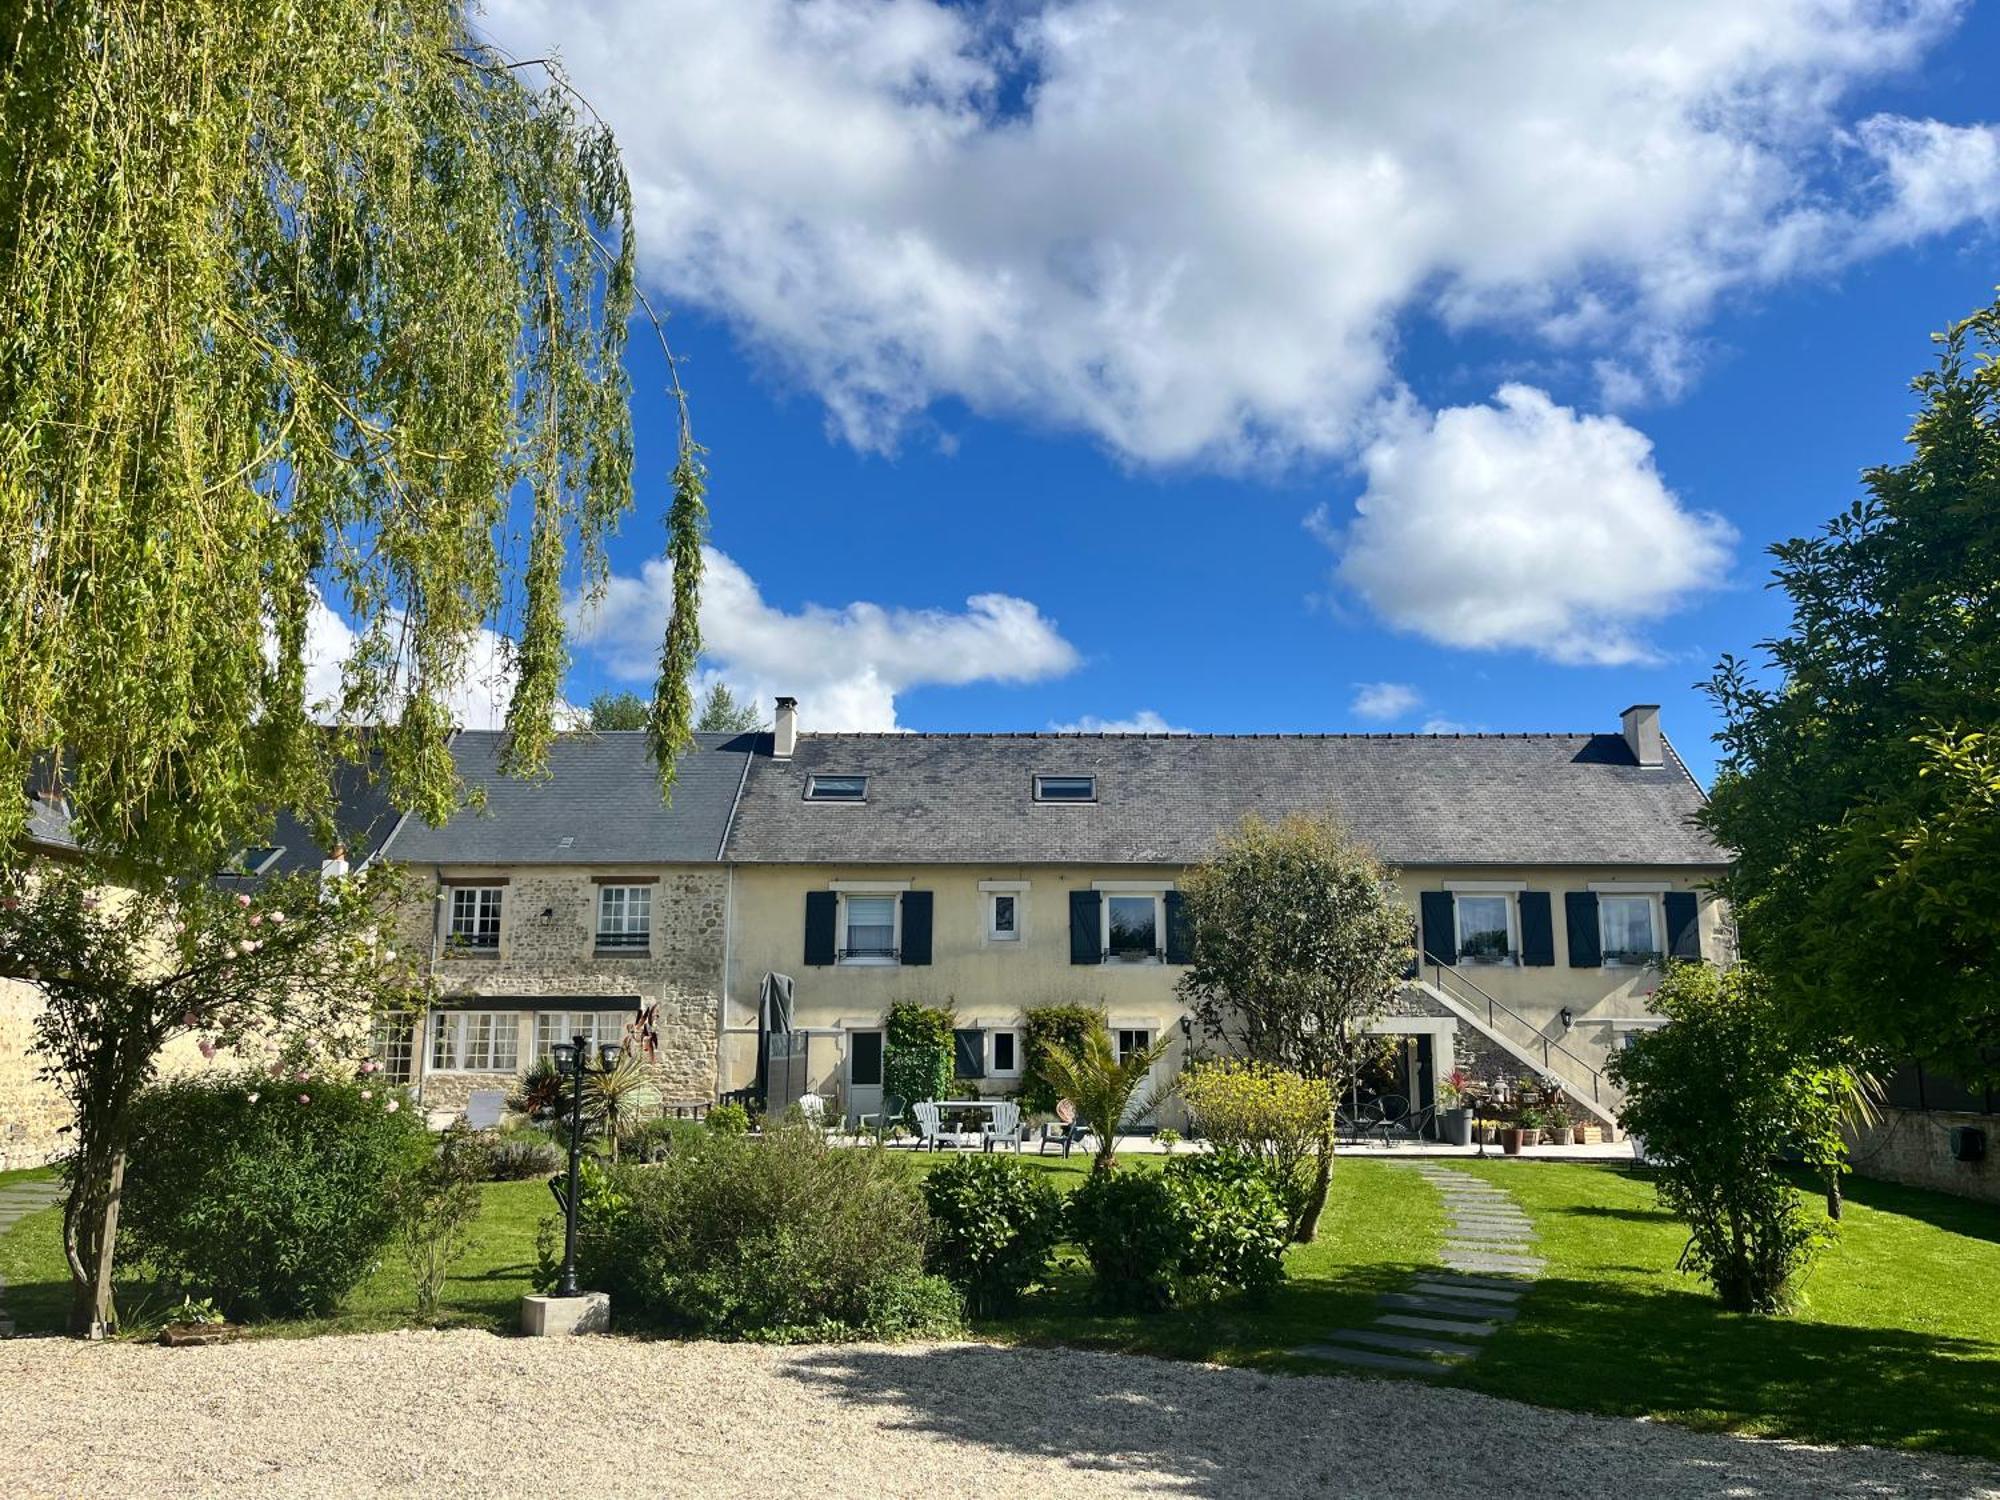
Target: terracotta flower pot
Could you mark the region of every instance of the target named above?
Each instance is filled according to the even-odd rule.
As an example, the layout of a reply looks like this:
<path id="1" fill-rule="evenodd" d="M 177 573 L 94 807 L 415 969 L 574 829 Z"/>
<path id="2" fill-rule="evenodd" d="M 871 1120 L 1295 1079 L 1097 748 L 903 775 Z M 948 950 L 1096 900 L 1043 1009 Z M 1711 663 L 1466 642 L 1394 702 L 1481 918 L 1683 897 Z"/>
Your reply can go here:
<path id="1" fill-rule="evenodd" d="M 1530 1143 L 1527 1138 L 1534 1133 L 1517 1127 L 1506 1127 L 1500 1133 L 1504 1153 L 1508 1155 L 1519 1155 L 1525 1145 Z"/>

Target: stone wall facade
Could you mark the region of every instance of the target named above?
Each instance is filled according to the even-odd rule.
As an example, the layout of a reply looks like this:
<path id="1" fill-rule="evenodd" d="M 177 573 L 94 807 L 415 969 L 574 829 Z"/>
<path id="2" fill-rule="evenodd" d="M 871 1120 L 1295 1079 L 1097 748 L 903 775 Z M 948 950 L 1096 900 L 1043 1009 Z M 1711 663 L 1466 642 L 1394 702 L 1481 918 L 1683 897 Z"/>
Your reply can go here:
<path id="1" fill-rule="evenodd" d="M 564 999 L 577 1000 L 577 1008 L 631 1017 L 642 1005 L 654 1005 L 658 1054 L 652 1070 L 660 1097 L 667 1106 L 712 1102 L 716 1095 L 728 892 L 727 871 L 717 866 L 624 867 L 615 872 L 571 865 L 437 871 L 435 893 L 404 912 L 401 941 L 430 951 L 437 1006 L 415 1048 L 415 1080 L 425 1109 L 460 1109 L 474 1089 L 510 1088 L 539 1055 L 536 1015 L 565 1011 Z M 514 1016 L 517 1067 L 509 1072 L 433 1067 L 433 1036 L 440 1019 L 459 1011 L 487 1011 Z M 636 950 L 602 950 L 596 942 L 600 887 L 628 882 L 651 891 L 651 920 L 647 946 Z M 485 881 L 503 882 L 498 947 L 481 953 L 446 941 L 452 889 Z"/>
<path id="2" fill-rule="evenodd" d="M 17 981 L 0 980 L 0 1171 L 37 1166 L 51 1159 L 62 1146 L 62 1128 L 69 1123 L 69 1113 L 54 1089 L 37 1077 L 41 1060 L 32 1053 L 35 1019 L 41 1007 L 41 993 L 37 987 Z"/>
<path id="3" fill-rule="evenodd" d="M 1935 1189 L 1965 1197 L 2000 1203 L 2000 1117 L 1970 1112 L 1887 1109 L 1881 1123 L 1850 1138 L 1850 1162 L 1858 1176 Z M 1962 1162 L 1952 1159 L 1949 1136 L 1953 1127 L 1972 1127 L 1986 1132 L 1986 1159 L 1976 1162 Z"/>

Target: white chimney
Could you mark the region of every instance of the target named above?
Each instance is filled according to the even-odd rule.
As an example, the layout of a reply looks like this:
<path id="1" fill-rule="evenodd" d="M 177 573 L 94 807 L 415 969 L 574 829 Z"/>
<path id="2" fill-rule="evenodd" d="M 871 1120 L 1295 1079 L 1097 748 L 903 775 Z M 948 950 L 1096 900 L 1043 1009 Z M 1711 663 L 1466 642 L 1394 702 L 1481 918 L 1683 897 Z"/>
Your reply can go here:
<path id="1" fill-rule="evenodd" d="M 1650 767 L 1663 765 L 1663 748 L 1659 704 L 1636 704 L 1624 709 L 1621 716 L 1623 736 L 1639 765 Z"/>
<path id="2" fill-rule="evenodd" d="M 798 729 L 798 699 L 790 696 L 779 696 L 776 700 L 776 709 L 774 721 L 773 748 L 774 757 L 780 759 L 790 759 L 795 752 Z M 1655 740 L 1657 748 L 1657 727 L 1655 727 Z"/>

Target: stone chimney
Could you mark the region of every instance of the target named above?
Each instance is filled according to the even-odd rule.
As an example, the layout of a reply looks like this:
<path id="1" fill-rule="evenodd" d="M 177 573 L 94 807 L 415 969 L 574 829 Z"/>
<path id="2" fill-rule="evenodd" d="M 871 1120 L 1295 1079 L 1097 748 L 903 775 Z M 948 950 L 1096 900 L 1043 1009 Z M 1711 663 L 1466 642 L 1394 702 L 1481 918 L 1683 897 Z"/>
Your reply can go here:
<path id="1" fill-rule="evenodd" d="M 790 759 L 795 752 L 798 730 L 798 699 L 790 696 L 779 696 L 776 700 L 773 739 L 773 754 L 776 759 Z M 1655 721 L 1655 760 L 1657 763 L 1657 721 Z"/>
<path id="2" fill-rule="evenodd" d="M 1621 716 L 1623 736 L 1639 765 L 1649 767 L 1663 765 L 1663 746 L 1659 705 L 1636 704 L 1624 709 Z"/>

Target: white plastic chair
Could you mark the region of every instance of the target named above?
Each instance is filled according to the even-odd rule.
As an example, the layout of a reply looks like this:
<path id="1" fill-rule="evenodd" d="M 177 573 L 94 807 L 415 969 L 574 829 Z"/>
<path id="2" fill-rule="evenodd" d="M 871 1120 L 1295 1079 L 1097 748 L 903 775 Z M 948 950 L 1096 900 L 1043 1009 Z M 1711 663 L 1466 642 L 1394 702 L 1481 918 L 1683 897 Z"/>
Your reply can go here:
<path id="1" fill-rule="evenodd" d="M 499 1126 L 504 1112 L 506 1095 L 503 1090 L 473 1090 L 470 1095 L 464 1113 L 465 1124 L 469 1129 L 477 1131 L 493 1130 Z"/>
<path id="2" fill-rule="evenodd" d="M 991 1151 L 997 1144 L 1008 1143 L 1019 1154 L 1023 1134 L 1019 1104 L 1011 1100 L 999 1100 L 992 1107 L 990 1120 L 983 1129 L 984 1149 Z"/>
<path id="3" fill-rule="evenodd" d="M 941 1127 L 941 1110 L 936 1102 L 926 1101 L 915 1104 L 911 1110 L 917 1124 L 919 1148 L 935 1150 L 948 1141 L 954 1148 L 958 1143 L 956 1135 L 945 1132 Z"/>
<path id="4" fill-rule="evenodd" d="M 804 1122 L 816 1130 L 824 1130 L 826 1122 L 826 1100 L 816 1093 L 806 1093 L 799 1096 L 795 1102 Z"/>

